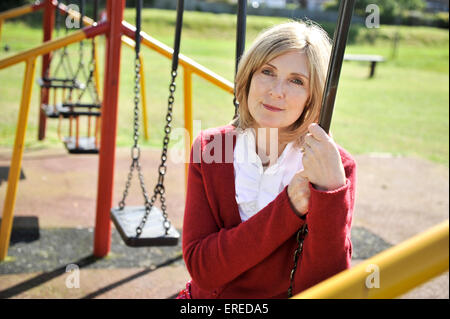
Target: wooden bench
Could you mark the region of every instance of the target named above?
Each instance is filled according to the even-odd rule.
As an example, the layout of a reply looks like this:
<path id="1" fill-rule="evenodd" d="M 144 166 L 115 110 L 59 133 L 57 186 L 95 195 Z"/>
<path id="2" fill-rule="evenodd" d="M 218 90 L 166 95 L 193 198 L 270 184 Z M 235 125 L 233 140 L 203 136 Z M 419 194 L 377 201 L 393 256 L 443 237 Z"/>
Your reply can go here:
<path id="1" fill-rule="evenodd" d="M 369 78 L 372 78 L 374 75 L 377 62 L 384 62 L 385 60 L 382 56 L 376 55 L 361 55 L 348 54 L 344 55 L 344 61 L 353 61 L 366 62 L 370 62 L 370 71 Z"/>

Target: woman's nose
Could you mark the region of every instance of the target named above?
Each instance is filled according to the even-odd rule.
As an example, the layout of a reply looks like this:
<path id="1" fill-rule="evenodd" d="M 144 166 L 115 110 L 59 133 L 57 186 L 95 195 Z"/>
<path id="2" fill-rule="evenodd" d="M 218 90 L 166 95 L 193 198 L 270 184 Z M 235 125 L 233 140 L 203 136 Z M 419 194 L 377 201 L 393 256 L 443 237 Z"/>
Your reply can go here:
<path id="1" fill-rule="evenodd" d="M 272 97 L 277 98 L 281 98 L 285 95 L 284 94 L 283 82 L 278 80 L 276 81 L 274 81 L 273 84 L 270 89 L 270 93 Z"/>

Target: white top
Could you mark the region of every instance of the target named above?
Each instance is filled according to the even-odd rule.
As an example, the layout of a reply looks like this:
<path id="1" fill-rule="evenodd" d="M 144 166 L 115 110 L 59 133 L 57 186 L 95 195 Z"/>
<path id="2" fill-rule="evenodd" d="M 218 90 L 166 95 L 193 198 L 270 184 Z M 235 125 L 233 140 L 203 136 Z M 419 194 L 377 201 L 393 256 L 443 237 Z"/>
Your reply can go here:
<path id="1" fill-rule="evenodd" d="M 251 129 L 247 129 L 241 132 L 237 137 L 234 153 L 234 161 L 235 185 L 236 199 L 239 209 L 241 220 L 244 222 L 254 215 L 276 198 L 279 193 L 289 184 L 293 177 L 299 170 L 303 169 L 302 160 L 302 154 L 298 148 L 294 147 L 294 142 L 288 143 L 276 163 L 264 170 L 260 157 L 256 154 L 255 132 Z"/>

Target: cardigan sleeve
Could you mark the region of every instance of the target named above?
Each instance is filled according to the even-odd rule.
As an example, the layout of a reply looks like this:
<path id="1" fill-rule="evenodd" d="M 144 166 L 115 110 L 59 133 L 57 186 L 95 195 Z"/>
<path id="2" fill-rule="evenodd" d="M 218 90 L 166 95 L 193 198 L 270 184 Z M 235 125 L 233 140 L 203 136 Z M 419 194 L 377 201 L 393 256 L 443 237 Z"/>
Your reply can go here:
<path id="1" fill-rule="evenodd" d="M 356 165 L 350 154 L 340 148 L 341 158 L 343 162 L 346 178 L 346 185 L 338 189 L 331 191 L 322 191 L 316 190 L 310 183 L 310 189 L 311 193 L 308 213 L 306 216 L 306 221 L 308 225 L 308 233 L 304 241 L 304 246 L 302 256 L 300 260 L 300 268 L 298 281 L 296 280 L 301 285 L 296 290 L 301 291 L 310 287 L 350 267 L 351 263 L 352 247 L 350 236 L 353 208 L 354 210 L 356 174 Z"/>
<path id="2" fill-rule="evenodd" d="M 204 289 L 212 289 L 221 287 L 228 283 L 266 258 L 294 234 L 305 223 L 293 211 L 288 197 L 286 188 L 270 203 L 255 215 L 246 221 L 228 229 L 220 227 L 220 215 L 214 213 L 209 203 L 208 196 L 211 192 L 206 192 L 201 161 L 193 161 L 194 147 L 201 147 L 201 134 L 194 142 L 191 152 L 189 168 L 185 212 L 183 224 L 183 256 L 189 273 L 198 286 Z M 223 205 L 229 207 L 232 205 Z"/>

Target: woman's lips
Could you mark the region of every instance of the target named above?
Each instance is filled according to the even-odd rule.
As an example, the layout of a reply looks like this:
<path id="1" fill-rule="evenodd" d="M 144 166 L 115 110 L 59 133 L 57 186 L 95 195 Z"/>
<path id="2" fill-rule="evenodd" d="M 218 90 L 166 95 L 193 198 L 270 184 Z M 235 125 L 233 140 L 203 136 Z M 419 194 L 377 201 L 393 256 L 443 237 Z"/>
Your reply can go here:
<path id="1" fill-rule="evenodd" d="M 264 108 L 270 111 L 277 112 L 283 111 L 282 109 L 266 104 L 262 104 Z"/>

